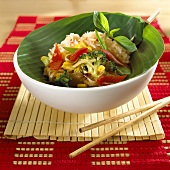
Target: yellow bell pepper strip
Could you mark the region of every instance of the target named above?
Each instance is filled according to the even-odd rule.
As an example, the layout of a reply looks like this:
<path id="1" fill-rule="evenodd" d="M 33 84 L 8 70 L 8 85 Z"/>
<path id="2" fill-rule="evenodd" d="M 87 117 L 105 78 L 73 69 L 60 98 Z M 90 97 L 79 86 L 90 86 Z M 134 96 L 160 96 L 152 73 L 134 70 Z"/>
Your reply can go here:
<path id="1" fill-rule="evenodd" d="M 112 84 L 117 83 L 123 81 L 126 77 L 128 75 L 123 75 L 121 76 L 117 75 L 119 76 L 109 75 L 107 76 L 102 76 L 97 79 L 98 84 L 101 86 L 109 85 Z"/>

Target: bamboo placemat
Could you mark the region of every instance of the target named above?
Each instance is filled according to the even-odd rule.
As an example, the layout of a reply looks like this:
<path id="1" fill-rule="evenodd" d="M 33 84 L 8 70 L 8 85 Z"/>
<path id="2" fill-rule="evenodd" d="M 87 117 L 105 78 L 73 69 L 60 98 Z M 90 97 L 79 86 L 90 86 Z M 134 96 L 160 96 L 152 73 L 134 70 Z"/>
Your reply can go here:
<path id="1" fill-rule="evenodd" d="M 143 105 L 151 102 L 152 100 L 150 93 L 147 87 L 137 96 L 133 99 L 127 103 L 121 106 L 111 110 L 103 112 L 88 114 L 80 114 L 64 112 L 50 107 L 46 105 L 38 100 L 33 96 L 29 92 L 22 84 L 15 102 L 9 119 L 4 133 L 5 136 L 10 139 L 17 139 L 23 137 L 28 137 L 32 136 L 37 139 L 47 139 L 61 141 L 88 141 L 93 140 L 93 138 L 99 137 L 117 127 L 122 124 L 139 115 L 140 113 L 135 114 L 119 120 L 82 133 L 79 132 L 79 128 L 89 124 L 97 122 L 133 109 L 138 108 Z M 163 129 L 157 113 L 155 113 L 150 116 L 144 119 L 137 124 L 132 125 L 131 127 L 127 128 L 112 138 L 108 139 L 110 141 L 123 141 L 146 140 L 159 140 L 165 137 Z"/>

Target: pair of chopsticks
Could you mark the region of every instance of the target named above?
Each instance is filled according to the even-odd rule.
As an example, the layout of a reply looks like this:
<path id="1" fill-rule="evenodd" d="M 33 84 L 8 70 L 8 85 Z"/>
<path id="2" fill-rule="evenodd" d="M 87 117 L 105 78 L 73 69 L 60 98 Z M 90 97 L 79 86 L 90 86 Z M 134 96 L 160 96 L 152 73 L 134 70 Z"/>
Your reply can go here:
<path id="1" fill-rule="evenodd" d="M 111 137 L 115 135 L 126 128 L 136 123 L 137 123 L 147 117 L 156 112 L 163 107 L 170 103 L 170 96 L 159 100 L 158 100 L 146 105 L 144 105 L 141 107 L 128 112 L 123 113 L 120 115 L 115 116 L 105 120 L 92 124 L 85 127 L 79 128 L 80 132 L 84 132 L 100 126 L 114 121 L 131 115 L 139 112 L 143 112 L 138 116 L 131 120 L 118 127 L 102 136 L 87 144 L 73 152 L 69 154 L 69 157 L 72 158 L 78 155 L 94 146 Z"/>

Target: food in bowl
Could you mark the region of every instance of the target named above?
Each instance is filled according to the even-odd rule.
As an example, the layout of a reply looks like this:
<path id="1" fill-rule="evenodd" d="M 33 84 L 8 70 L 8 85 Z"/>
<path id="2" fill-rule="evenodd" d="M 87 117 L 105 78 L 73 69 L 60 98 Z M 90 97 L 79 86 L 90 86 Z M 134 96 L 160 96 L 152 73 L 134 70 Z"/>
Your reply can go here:
<path id="1" fill-rule="evenodd" d="M 164 49 L 163 41 L 158 31 L 152 26 L 146 23 L 138 17 L 134 17 L 119 13 L 104 13 L 110 24 L 110 31 L 119 28 L 119 30 L 113 35 L 118 36 L 122 35 L 133 41 L 138 49 L 130 54 L 130 65 L 131 73 L 126 77 L 126 81 L 121 81 L 121 82 L 105 86 L 101 86 L 90 88 L 76 88 L 55 86 L 49 83 L 49 78 L 43 75 L 44 69 L 44 65 L 39 56 L 45 56 L 53 46 L 55 43 L 59 44 L 71 33 L 77 34 L 81 36 L 85 33 L 93 31 L 96 29 L 93 22 L 93 13 L 86 13 L 66 18 L 60 20 L 46 25 L 32 32 L 24 38 L 14 56 L 14 65 L 17 73 L 22 82 L 31 94 L 39 100 L 47 105 L 60 110 L 73 113 L 93 113 L 112 109 L 125 103 L 137 96 L 147 85 L 151 79 L 155 71 L 158 61 L 162 54 Z"/>
<path id="2" fill-rule="evenodd" d="M 104 14 L 100 12 L 95 12 L 93 18 L 94 25 L 100 29 L 104 30 L 104 33 L 97 31 L 97 30 L 84 33 L 81 37 L 79 34 L 70 33 L 61 43 L 55 43 L 53 48 L 51 49 L 47 56 L 42 56 L 41 60 L 44 64 L 44 75 L 48 77 L 50 83 L 54 85 L 69 87 L 92 87 L 108 85 L 112 84 L 117 83 L 124 80 L 130 73 L 130 57 L 131 53 L 137 50 L 136 46 L 133 42 L 133 39 L 129 40 L 126 36 L 113 36 L 121 28 L 117 28 L 110 31 L 108 21 Z"/>
<path id="3" fill-rule="evenodd" d="M 114 53 L 116 53 L 119 58 L 107 50 L 102 49 L 98 40 L 96 36 L 95 32 L 89 32 L 82 35 L 82 38 L 77 34 L 72 33 L 66 37 L 66 39 L 59 44 L 56 43 L 50 51 L 47 56 L 42 56 L 41 60 L 44 64 L 45 68 L 44 69 L 44 75 L 48 77 L 50 83 L 55 85 L 69 87 L 93 87 L 107 85 L 120 82 L 124 80 L 129 73 L 130 75 L 130 67 L 126 64 L 129 63 L 130 53 L 127 51 L 117 43 L 109 38 L 106 38 L 104 34 L 100 33 L 101 38 L 106 39 L 108 48 L 114 49 Z M 126 70 L 123 72 L 122 74 L 122 70 Z M 113 46 L 113 48 L 110 47 Z"/>

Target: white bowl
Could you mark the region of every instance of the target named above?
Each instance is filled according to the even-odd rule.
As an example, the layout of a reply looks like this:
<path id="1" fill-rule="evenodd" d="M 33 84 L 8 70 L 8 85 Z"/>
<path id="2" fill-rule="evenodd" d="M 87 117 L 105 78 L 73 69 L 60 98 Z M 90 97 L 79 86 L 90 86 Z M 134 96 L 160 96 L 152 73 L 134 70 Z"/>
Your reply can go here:
<path id="1" fill-rule="evenodd" d="M 14 66 L 19 77 L 22 82 L 29 92 L 39 100 L 44 103 L 54 108 L 68 112 L 75 113 L 92 113 L 109 110 L 113 108 L 117 107 L 129 101 L 139 94 L 147 85 L 151 79 L 154 73 L 157 66 L 158 62 L 153 66 L 149 70 L 143 74 L 131 79 L 115 84 L 101 87 L 85 88 L 76 88 L 60 87 L 46 84 L 35 80 L 27 76 L 20 68 L 17 61 L 17 50 L 14 56 Z"/>

